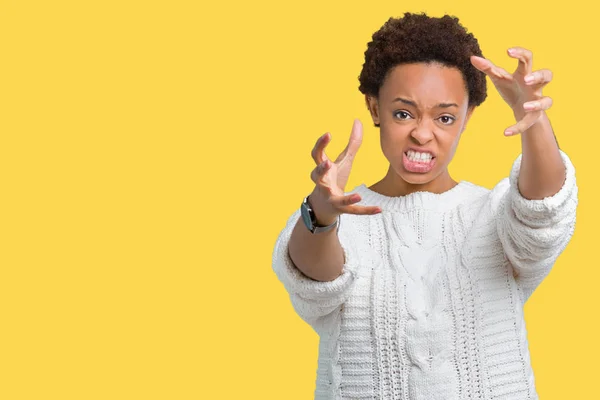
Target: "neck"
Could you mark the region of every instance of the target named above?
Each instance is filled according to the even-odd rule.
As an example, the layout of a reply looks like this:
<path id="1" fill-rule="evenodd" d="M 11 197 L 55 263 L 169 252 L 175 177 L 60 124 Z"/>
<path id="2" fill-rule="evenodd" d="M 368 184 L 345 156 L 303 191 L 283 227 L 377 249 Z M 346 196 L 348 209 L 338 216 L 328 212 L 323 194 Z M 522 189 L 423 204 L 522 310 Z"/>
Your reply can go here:
<path id="1" fill-rule="evenodd" d="M 430 192 L 439 194 L 451 189 L 458 184 L 458 183 L 451 178 L 447 169 L 431 181 L 424 183 L 411 183 L 406 181 L 396 174 L 390 166 L 385 177 L 374 185 L 370 187 L 370 189 L 381 194 L 392 197 L 403 196 L 419 191 Z"/>

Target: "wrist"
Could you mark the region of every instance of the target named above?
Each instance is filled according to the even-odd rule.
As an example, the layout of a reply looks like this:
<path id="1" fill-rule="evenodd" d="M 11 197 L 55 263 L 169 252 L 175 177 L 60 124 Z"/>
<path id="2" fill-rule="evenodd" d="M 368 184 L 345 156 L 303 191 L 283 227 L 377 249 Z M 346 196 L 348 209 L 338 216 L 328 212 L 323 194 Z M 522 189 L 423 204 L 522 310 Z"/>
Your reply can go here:
<path id="1" fill-rule="evenodd" d="M 323 213 L 320 207 L 320 203 L 314 200 L 314 198 L 311 193 L 308 198 L 308 201 L 313 212 L 315 217 L 316 223 L 319 226 L 328 226 L 332 224 L 337 220 L 339 215 L 332 215 Z"/>
<path id="2" fill-rule="evenodd" d="M 338 216 L 330 217 L 332 216 L 323 217 L 319 216 L 315 211 L 316 223 L 319 226 L 328 226 L 334 223 L 338 218 Z"/>

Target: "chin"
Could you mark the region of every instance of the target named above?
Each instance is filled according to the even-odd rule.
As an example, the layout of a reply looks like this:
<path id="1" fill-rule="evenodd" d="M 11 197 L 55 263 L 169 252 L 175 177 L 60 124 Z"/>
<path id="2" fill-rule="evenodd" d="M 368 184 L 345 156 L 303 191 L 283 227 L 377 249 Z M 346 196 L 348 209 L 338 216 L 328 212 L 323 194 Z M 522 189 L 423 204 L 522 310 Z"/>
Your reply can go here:
<path id="1" fill-rule="evenodd" d="M 435 177 L 430 173 L 425 173 L 427 174 L 401 174 L 400 177 L 406 182 L 412 185 L 424 185 L 429 183 L 433 181 Z"/>
<path id="2" fill-rule="evenodd" d="M 439 168 L 435 168 L 429 172 L 423 173 L 419 173 L 408 171 L 401 164 L 398 171 L 396 171 L 397 175 L 401 177 L 404 181 L 412 185 L 425 185 L 430 183 L 436 180 L 441 175 L 443 171 L 439 170 Z"/>

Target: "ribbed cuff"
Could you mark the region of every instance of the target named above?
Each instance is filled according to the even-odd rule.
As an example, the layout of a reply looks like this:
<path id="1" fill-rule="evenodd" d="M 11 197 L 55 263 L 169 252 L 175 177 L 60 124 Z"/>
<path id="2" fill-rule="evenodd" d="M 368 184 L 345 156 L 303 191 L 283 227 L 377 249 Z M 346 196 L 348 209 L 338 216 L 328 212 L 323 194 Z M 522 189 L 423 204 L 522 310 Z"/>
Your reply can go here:
<path id="1" fill-rule="evenodd" d="M 325 298 L 337 293 L 343 292 L 352 284 L 356 277 L 355 256 L 352 247 L 346 240 L 345 233 L 343 229 L 339 231 L 338 235 L 345 259 L 341 275 L 331 281 L 317 281 L 303 274 L 294 264 L 289 254 L 289 242 L 296 219 L 300 214 L 299 210 L 294 215 L 286 227 L 280 235 L 277 241 L 273 258 L 274 269 L 279 279 L 284 285 L 287 291 L 298 295 L 305 298 Z"/>
<path id="2" fill-rule="evenodd" d="M 566 178 L 560 190 L 553 195 L 542 199 L 528 199 L 522 196 L 518 188 L 518 180 L 522 158 L 522 153 L 518 156 L 514 163 L 509 177 L 512 205 L 515 210 L 530 217 L 537 217 L 551 216 L 570 205 L 566 204 L 574 199 L 576 202 L 577 188 L 575 174 L 575 169 L 569 157 L 561 150 L 559 150 L 566 170 Z"/>

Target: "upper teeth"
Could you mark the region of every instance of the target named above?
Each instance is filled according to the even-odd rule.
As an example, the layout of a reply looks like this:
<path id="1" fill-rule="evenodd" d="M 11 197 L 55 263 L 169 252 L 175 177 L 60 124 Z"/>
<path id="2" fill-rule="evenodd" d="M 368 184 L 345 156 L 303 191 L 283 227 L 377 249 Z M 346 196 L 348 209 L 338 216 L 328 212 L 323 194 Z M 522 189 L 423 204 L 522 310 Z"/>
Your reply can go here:
<path id="1" fill-rule="evenodd" d="M 429 161 L 432 159 L 432 155 L 429 153 L 422 153 L 409 150 L 407 153 L 408 158 L 414 161 Z"/>

